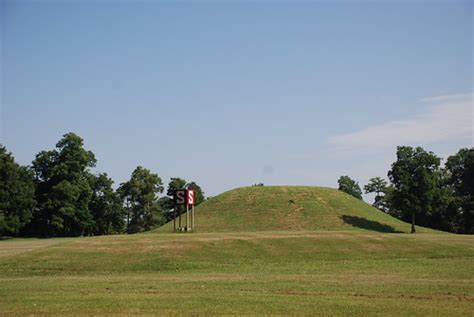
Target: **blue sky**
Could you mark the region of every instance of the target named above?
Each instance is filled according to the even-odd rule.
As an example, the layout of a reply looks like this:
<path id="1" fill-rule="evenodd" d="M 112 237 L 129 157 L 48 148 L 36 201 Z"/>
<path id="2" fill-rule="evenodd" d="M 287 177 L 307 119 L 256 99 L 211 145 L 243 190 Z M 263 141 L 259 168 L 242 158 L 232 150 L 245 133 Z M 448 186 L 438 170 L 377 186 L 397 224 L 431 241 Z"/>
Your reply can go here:
<path id="1" fill-rule="evenodd" d="M 339 175 L 349 175 L 364 185 L 370 177 L 385 176 L 395 157 L 396 145 L 421 145 L 445 158 L 462 147 L 473 147 L 473 5 L 471 1 L 317 1 L 228 1 L 224 3 L 197 1 L 4 1 L 0 3 L 1 50 L 1 113 L 0 140 L 21 164 L 29 164 L 40 150 L 51 149 L 64 133 L 72 131 L 85 138 L 85 147 L 94 152 L 98 160 L 97 171 L 106 172 L 118 183 L 125 181 L 136 166 L 141 165 L 159 174 L 166 183 L 170 177 L 177 176 L 198 182 L 209 195 L 258 182 L 270 185 L 318 185 L 336 187 Z"/>

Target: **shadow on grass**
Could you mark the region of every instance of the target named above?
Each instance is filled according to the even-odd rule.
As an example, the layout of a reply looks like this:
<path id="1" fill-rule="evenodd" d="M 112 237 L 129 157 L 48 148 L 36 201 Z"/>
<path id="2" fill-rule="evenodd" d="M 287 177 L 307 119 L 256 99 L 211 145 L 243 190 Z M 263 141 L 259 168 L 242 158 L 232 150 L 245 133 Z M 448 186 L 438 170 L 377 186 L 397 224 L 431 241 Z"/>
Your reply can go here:
<path id="1" fill-rule="evenodd" d="M 355 216 L 343 215 L 341 217 L 344 222 L 353 226 L 354 227 L 362 228 L 363 229 L 370 230 L 387 233 L 403 233 L 402 231 L 398 231 L 393 227 L 376 221 L 372 221 L 365 218 Z"/>

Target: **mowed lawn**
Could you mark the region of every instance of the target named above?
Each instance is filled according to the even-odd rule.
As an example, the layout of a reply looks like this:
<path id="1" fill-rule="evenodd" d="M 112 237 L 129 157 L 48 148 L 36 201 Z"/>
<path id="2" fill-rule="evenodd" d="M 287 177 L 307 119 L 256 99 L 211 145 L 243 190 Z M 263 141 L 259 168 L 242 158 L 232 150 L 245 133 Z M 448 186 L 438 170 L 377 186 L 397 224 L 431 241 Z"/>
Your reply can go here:
<path id="1" fill-rule="evenodd" d="M 57 240 L 19 239 L 0 241 L 0 316 L 51 315 L 63 316 L 100 315 L 265 315 L 315 315 L 470 316 L 474 316 L 474 236 L 428 233 L 414 235 L 347 231 L 320 232 L 312 231 L 290 232 L 276 232 L 167 234 L 143 234 Z"/>

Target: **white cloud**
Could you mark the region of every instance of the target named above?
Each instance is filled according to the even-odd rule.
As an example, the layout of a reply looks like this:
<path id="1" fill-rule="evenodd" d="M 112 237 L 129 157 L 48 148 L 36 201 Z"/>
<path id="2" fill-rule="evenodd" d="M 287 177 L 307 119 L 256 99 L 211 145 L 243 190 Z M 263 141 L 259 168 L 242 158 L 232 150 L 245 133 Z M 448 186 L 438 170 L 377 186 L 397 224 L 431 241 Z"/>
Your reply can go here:
<path id="1" fill-rule="evenodd" d="M 474 105 L 473 103 L 474 93 L 465 94 L 449 95 L 425 98 L 420 101 L 426 104 L 426 109 L 423 113 L 404 120 L 394 120 L 371 126 L 354 132 L 332 136 L 326 140 L 329 144 L 341 149 L 366 148 L 393 148 L 398 145 L 422 145 L 442 141 L 464 138 L 469 138 L 472 145 L 474 132 L 473 125 L 473 113 Z"/>

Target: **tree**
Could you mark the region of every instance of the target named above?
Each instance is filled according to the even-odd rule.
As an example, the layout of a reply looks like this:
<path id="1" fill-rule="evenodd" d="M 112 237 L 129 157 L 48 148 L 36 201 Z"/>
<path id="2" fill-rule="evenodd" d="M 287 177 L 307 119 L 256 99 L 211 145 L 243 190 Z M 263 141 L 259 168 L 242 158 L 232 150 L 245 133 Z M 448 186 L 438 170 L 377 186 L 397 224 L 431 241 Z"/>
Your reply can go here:
<path id="1" fill-rule="evenodd" d="M 34 190 L 33 173 L 29 168 L 23 167 L 16 163 L 11 153 L 7 152 L 6 148 L 0 145 L 0 236 L 5 235 L 16 235 L 23 226 L 30 221 L 35 204 L 34 195 Z"/>
<path id="2" fill-rule="evenodd" d="M 375 177 L 370 179 L 368 184 L 364 186 L 365 193 L 375 193 L 376 195 L 374 201 L 373 206 L 381 210 L 386 210 L 386 205 L 383 194 L 387 193 L 387 183 L 383 178 L 379 177 Z"/>
<path id="3" fill-rule="evenodd" d="M 89 168 L 94 167 L 96 162 L 94 154 L 83 148 L 83 139 L 74 133 L 67 133 L 56 145 L 56 149 L 49 151 L 43 151 L 37 154 L 33 164 L 37 188 L 36 195 L 38 206 L 31 223 L 26 228 L 27 233 L 31 234 L 51 236 L 77 236 L 91 234 L 95 222 L 88 208 L 92 193 L 89 182 Z"/>
<path id="4" fill-rule="evenodd" d="M 465 233 L 473 233 L 474 217 L 474 148 L 465 148 L 460 150 L 454 155 L 448 157 L 446 164 L 447 178 L 448 182 L 452 187 L 454 197 L 451 202 L 451 210 L 457 215 L 459 230 Z"/>
<path id="5" fill-rule="evenodd" d="M 124 211 L 122 201 L 118 193 L 114 191 L 112 187 L 113 183 L 112 179 L 108 177 L 106 173 L 102 173 L 97 175 L 89 174 L 89 184 L 92 191 L 92 195 L 89 204 L 89 209 L 92 215 L 94 221 L 93 234 L 96 235 L 105 235 L 123 232 L 125 223 L 124 218 Z"/>
<path id="6" fill-rule="evenodd" d="M 174 197 L 174 194 L 176 190 L 180 189 L 184 189 L 186 186 L 186 182 L 185 180 L 178 177 L 173 177 L 175 178 L 170 178 L 170 183 L 169 181 L 167 192 L 167 196 Z"/>
<path id="7" fill-rule="evenodd" d="M 196 206 L 205 200 L 203 191 L 199 185 L 195 182 L 186 183 L 186 181 L 181 178 L 175 177 L 170 179 L 170 181 L 168 185 L 167 192 L 168 197 L 162 197 L 157 201 L 162 209 L 167 221 L 174 219 L 176 216 L 184 211 L 183 208 L 175 208 L 173 198 L 175 191 L 179 189 L 191 189 L 195 191 L 195 204 Z"/>
<path id="8" fill-rule="evenodd" d="M 171 177 L 168 185 L 167 192 L 167 196 L 162 197 L 158 199 L 158 203 L 162 210 L 163 214 L 167 221 L 174 219 L 177 215 L 177 214 L 182 212 L 182 210 L 176 210 L 174 204 L 174 195 L 176 190 L 180 189 L 184 189 L 186 186 L 186 182 L 184 179 L 177 177 Z"/>
<path id="9" fill-rule="evenodd" d="M 175 208 L 174 203 L 174 199 L 170 197 L 166 196 L 164 196 L 159 198 L 157 202 L 161 209 L 166 222 L 167 222 L 175 218 L 175 214 L 174 209 Z"/>
<path id="10" fill-rule="evenodd" d="M 362 191 L 358 183 L 350 178 L 349 176 L 341 176 L 338 180 L 339 185 L 338 189 L 361 200 L 362 200 Z"/>
<path id="11" fill-rule="evenodd" d="M 164 222 L 160 206 L 157 201 L 157 194 L 162 193 L 164 189 L 161 178 L 157 174 L 151 173 L 148 169 L 138 166 L 133 172 L 129 181 L 120 185 L 120 190 L 121 196 L 127 205 L 130 218 L 127 224 L 127 232 L 132 233 L 149 230 L 154 226 Z"/>
<path id="12" fill-rule="evenodd" d="M 117 193 L 122 201 L 122 205 L 124 213 L 126 217 L 126 231 L 129 232 L 130 226 L 132 199 L 131 183 L 129 182 L 125 182 L 120 184 L 119 188 L 117 189 Z"/>
<path id="13" fill-rule="evenodd" d="M 426 152 L 423 148 L 419 147 L 414 148 L 406 146 L 397 146 L 397 160 L 392 164 L 391 169 L 388 173 L 389 178 L 394 187 L 391 196 L 391 205 L 399 214 L 402 219 L 406 221 L 411 217 L 411 232 L 416 233 L 415 223 L 416 217 L 423 217 L 432 212 L 436 198 L 438 186 L 440 158 L 431 152 Z"/>
<path id="14" fill-rule="evenodd" d="M 462 232 L 460 225 L 461 221 L 459 211 L 459 207 L 457 203 L 458 200 L 455 194 L 454 187 L 450 182 L 448 170 L 442 169 L 437 173 L 438 179 L 436 180 L 437 186 L 432 204 L 433 206 L 431 211 L 428 215 L 427 213 L 424 225 L 428 227 L 451 232 Z"/>
<path id="15" fill-rule="evenodd" d="M 205 199 L 204 193 L 199 185 L 193 181 L 186 185 L 186 188 L 189 189 L 193 190 L 195 194 L 195 206 L 196 206 L 203 202 Z"/>

